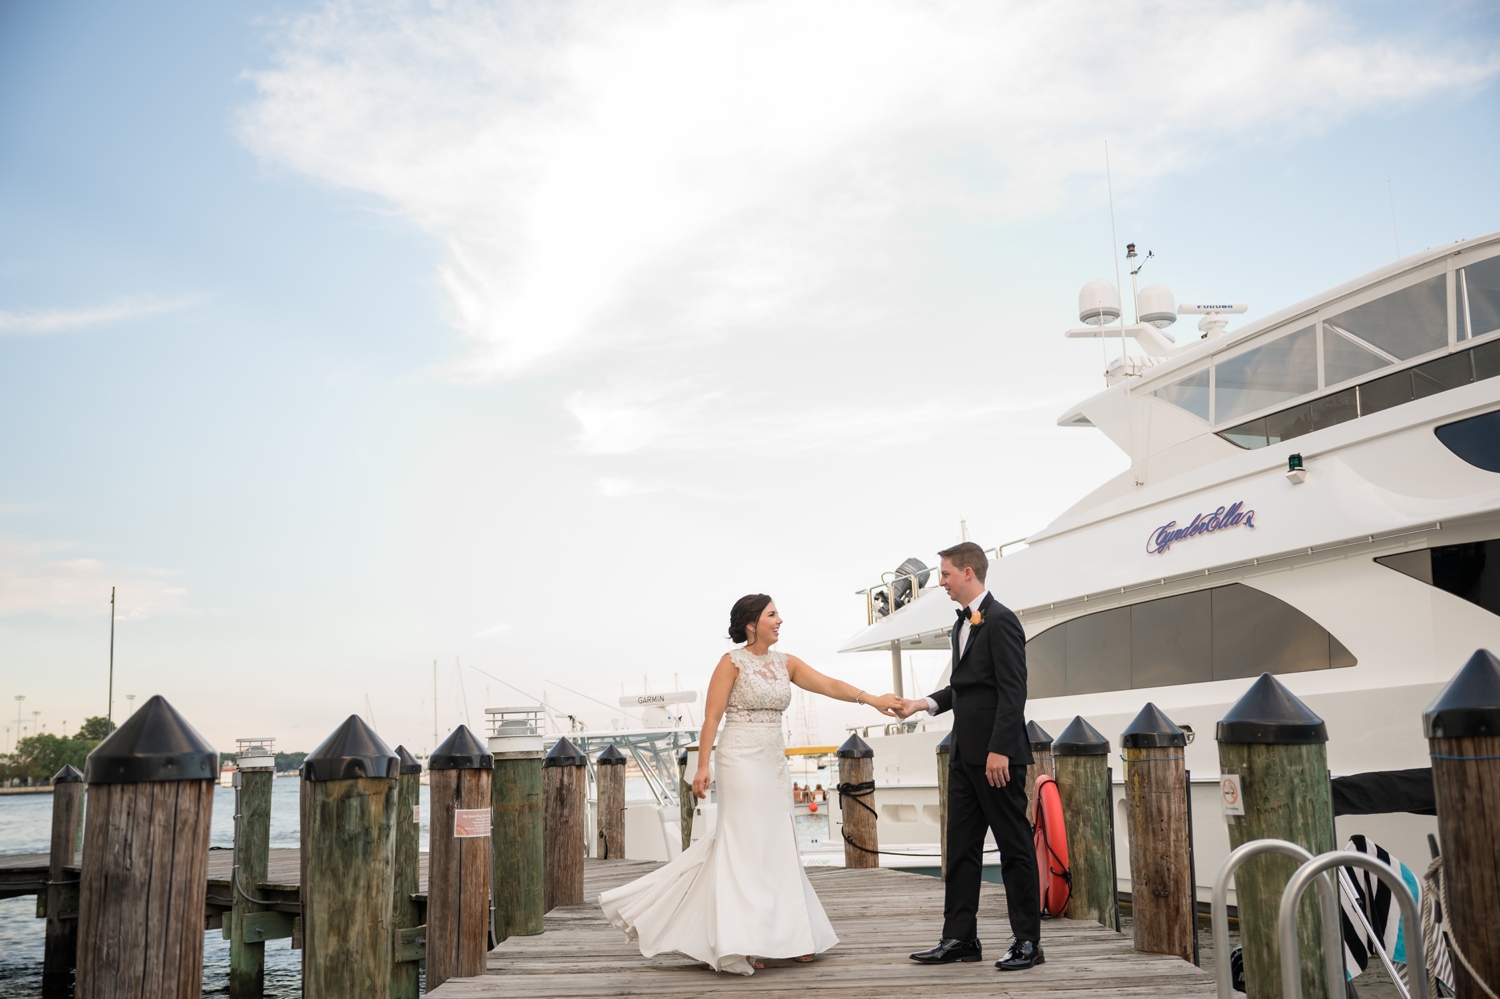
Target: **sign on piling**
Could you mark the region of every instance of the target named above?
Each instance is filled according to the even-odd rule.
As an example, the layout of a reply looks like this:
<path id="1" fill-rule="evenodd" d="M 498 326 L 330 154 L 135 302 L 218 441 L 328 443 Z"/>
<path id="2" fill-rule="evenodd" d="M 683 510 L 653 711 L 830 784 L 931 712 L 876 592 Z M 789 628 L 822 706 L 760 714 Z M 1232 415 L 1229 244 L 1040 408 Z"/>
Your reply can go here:
<path id="1" fill-rule="evenodd" d="M 326 741 L 304 760 L 301 787 L 303 824 L 301 832 L 302 864 L 303 996 L 307 999 L 389 999 L 395 938 L 392 926 L 399 758 L 362 718 L 352 714 Z"/>
<path id="2" fill-rule="evenodd" d="M 427 932 L 427 989 L 435 988 L 450 978 L 484 974 L 490 927 L 489 896 L 491 876 L 491 786 L 494 758 L 485 745 L 465 725 L 459 725 L 429 759 L 431 811 Z"/>
<path id="3" fill-rule="evenodd" d="M 1323 721 L 1269 673 L 1263 674 L 1216 725 L 1222 774 L 1237 777 L 1226 793 L 1238 797 L 1242 814 L 1226 813 L 1231 849 L 1257 839 L 1282 839 L 1302 847 L 1315 856 L 1335 849 L 1331 788 L 1326 755 L 1327 730 Z M 1298 865 L 1292 858 L 1270 853 L 1252 858 L 1234 872 L 1248 999 L 1281 999 L 1281 982 L 1276 934 L 1277 916 L 1283 891 Z M 1302 972 L 1302 990 L 1305 997 L 1326 995 L 1326 972 L 1322 956 L 1322 920 L 1312 894 L 1305 896 L 1298 911 L 1298 935 Z"/>
<path id="4" fill-rule="evenodd" d="M 218 752 L 160 695 L 152 697 L 91 753 L 86 763 L 87 801 L 80 894 L 77 999 L 171 995 L 191 999 L 201 996 L 209 836 Z"/>

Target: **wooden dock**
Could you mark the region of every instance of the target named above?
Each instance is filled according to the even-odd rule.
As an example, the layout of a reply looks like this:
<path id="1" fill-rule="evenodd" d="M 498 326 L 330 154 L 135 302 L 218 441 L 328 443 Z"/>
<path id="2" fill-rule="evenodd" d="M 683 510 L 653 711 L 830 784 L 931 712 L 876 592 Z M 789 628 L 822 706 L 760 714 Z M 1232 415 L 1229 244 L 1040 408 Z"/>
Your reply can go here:
<path id="1" fill-rule="evenodd" d="M 1129 938 L 1091 922 L 1062 919 L 1043 922 L 1044 965 L 1029 972 L 1000 973 L 992 966 L 1009 941 L 1003 888 L 986 883 L 981 892 L 980 929 L 988 960 L 984 962 L 931 967 L 914 964 L 906 955 L 936 943 L 942 920 L 942 882 L 937 878 L 891 870 L 809 869 L 809 875 L 842 943 L 810 965 L 775 960 L 751 977 L 715 973 L 682 957 L 668 956 L 646 959 L 620 932 L 606 922 L 595 901 L 600 892 L 629 881 L 660 865 L 646 861 L 587 861 L 584 905 L 556 908 L 546 916 L 543 935 L 510 938 L 490 953 L 486 976 L 449 980 L 429 994 L 436 999 L 530 999 L 611 996 L 797 996 L 809 999 L 877 999 L 925 994 L 952 996 L 1044 996 L 1048 999 L 1153 999 L 1160 997 L 1214 997 L 1212 976 L 1177 958 L 1135 953 Z"/>

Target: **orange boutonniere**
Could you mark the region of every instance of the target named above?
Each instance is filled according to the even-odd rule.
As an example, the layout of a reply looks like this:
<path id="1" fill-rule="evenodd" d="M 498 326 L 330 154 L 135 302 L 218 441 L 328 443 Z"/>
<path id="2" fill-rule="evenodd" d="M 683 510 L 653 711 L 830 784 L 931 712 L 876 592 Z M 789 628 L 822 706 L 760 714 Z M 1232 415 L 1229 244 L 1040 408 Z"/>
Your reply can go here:
<path id="1" fill-rule="evenodd" d="M 969 622 L 972 628 L 976 628 L 982 625 L 984 621 L 984 617 L 981 611 L 975 610 L 970 614 Z"/>

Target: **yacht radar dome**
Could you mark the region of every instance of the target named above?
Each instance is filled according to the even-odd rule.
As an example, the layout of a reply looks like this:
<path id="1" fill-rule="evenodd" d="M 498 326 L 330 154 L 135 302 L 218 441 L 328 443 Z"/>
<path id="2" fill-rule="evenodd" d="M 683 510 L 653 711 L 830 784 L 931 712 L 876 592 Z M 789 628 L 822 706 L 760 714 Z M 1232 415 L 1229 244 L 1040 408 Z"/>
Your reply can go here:
<path id="1" fill-rule="evenodd" d="M 1104 279 L 1094 279 L 1085 284 L 1079 293 L 1079 320 L 1088 325 L 1098 326 L 1113 322 L 1120 318 L 1121 310 L 1119 294 L 1112 283 Z"/>
<path id="2" fill-rule="evenodd" d="M 1154 284 L 1141 289 L 1137 296 L 1137 313 L 1140 321 L 1158 329 L 1163 329 L 1175 323 L 1177 316 L 1175 300 L 1171 291 L 1161 284 Z"/>

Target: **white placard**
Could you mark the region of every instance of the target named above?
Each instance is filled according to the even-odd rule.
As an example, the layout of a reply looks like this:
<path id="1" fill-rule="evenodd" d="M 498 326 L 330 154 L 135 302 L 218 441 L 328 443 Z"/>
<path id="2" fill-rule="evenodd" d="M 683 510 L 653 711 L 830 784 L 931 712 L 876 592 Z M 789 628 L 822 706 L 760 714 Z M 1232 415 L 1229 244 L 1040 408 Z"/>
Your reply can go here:
<path id="1" fill-rule="evenodd" d="M 420 805 L 415 805 L 413 808 L 413 823 L 420 824 Z"/>
<path id="2" fill-rule="evenodd" d="M 492 812 L 488 807 L 479 809 L 456 809 L 454 813 L 454 838 L 488 838 L 491 834 Z"/>
<path id="3" fill-rule="evenodd" d="M 1241 778 L 1239 774 L 1228 773 L 1221 775 L 1221 800 L 1222 808 L 1224 816 L 1243 816 L 1245 812 Z"/>

